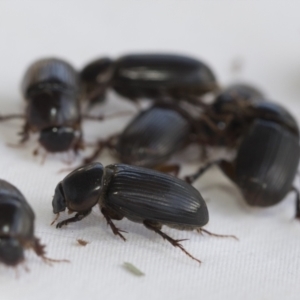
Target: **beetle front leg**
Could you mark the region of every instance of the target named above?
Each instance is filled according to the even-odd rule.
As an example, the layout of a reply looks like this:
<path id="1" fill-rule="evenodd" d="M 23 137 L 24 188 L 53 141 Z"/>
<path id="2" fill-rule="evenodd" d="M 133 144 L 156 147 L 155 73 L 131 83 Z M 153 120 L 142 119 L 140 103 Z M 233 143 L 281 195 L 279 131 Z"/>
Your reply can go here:
<path id="1" fill-rule="evenodd" d="M 166 240 L 170 243 L 175 247 L 178 247 L 182 251 L 188 256 L 194 260 L 195 260 L 200 263 L 201 263 L 201 261 L 193 256 L 188 252 L 185 249 L 180 243 L 181 242 L 187 240 L 185 239 L 177 240 L 173 239 L 169 236 L 160 230 L 162 226 L 161 224 L 154 222 L 146 220 L 143 223 L 146 228 L 155 232 L 159 234 L 162 238 Z"/>
<path id="2" fill-rule="evenodd" d="M 29 136 L 30 126 L 28 122 L 27 122 L 23 125 L 23 129 L 19 134 L 22 138 L 21 137 L 20 144 L 21 144 L 25 143 L 29 138 Z"/>
<path id="3" fill-rule="evenodd" d="M 56 227 L 57 228 L 61 228 L 61 227 L 70 223 L 80 221 L 90 214 L 91 213 L 91 209 L 89 210 L 84 212 L 78 213 L 73 217 L 62 221 L 57 224 Z"/>
<path id="4" fill-rule="evenodd" d="M 107 223 L 110 227 L 115 235 L 117 235 L 125 241 L 126 241 L 126 238 L 120 233 L 122 232 L 127 233 L 127 232 L 116 227 L 114 223 L 113 223 L 111 219 L 112 217 L 108 210 L 104 208 L 102 208 L 101 211 L 107 222 Z M 123 219 L 121 218 L 123 217 L 119 218 L 117 219 Z"/>

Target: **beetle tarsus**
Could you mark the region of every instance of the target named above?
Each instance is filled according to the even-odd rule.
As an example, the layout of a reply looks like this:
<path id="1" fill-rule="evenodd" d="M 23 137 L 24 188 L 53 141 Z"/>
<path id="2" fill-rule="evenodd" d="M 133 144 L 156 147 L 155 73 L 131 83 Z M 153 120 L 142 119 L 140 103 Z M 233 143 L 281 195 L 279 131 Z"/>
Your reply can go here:
<path id="1" fill-rule="evenodd" d="M 73 217 L 62 221 L 58 223 L 57 222 L 56 228 L 61 228 L 61 227 L 70 223 L 80 221 L 90 214 L 91 210 L 89 210 L 87 211 L 82 213 L 78 213 Z"/>
<path id="2" fill-rule="evenodd" d="M 146 228 L 155 232 L 159 234 L 162 238 L 166 240 L 170 243 L 175 247 L 178 247 L 182 251 L 188 256 L 194 260 L 201 264 L 202 262 L 198 259 L 193 256 L 187 251 L 185 249 L 180 243 L 181 242 L 187 239 L 181 239 L 177 240 L 173 239 L 165 233 L 160 230 L 161 226 L 151 224 L 150 222 L 144 221 L 143 223 Z"/>
<path id="3" fill-rule="evenodd" d="M 226 235 L 216 234 L 209 231 L 205 229 L 201 228 L 197 228 L 196 231 L 201 234 L 204 232 L 205 233 L 211 236 L 225 238 L 232 238 L 238 241 L 240 240 L 235 236 L 233 235 Z"/>

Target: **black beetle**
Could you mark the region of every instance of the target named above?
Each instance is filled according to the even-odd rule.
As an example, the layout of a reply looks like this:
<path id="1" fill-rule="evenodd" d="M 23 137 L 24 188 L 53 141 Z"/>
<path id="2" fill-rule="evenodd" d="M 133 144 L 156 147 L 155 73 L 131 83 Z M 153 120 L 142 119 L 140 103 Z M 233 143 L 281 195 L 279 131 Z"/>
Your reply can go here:
<path id="1" fill-rule="evenodd" d="M 199 127 L 200 131 L 208 137 L 210 136 L 210 145 L 215 146 L 235 147 L 238 141 L 239 137 L 243 135 L 247 130 L 254 117 L 258 116 L 258 112 L 254 113 L 253 107 L 262 103 L 265 103 L 263 93 L 254 87 L 248 84 L 238 83 L 229 86 L 217 95 L 213 103 L 206 106 L 204 113 L 207 117 L 222 133 L 217 135 L 212 131 L 212 127 L 204 126 Z"/>
<path id="2" fill-rule="evenodd" d="M 173 245 L 173 246 L 178 247 L 191 258 L 199 262 L 200 261 L 187 252 L 180 243 L 181 240 L 175 240 L 160 230 L 164 225 L 181 230 L 194 230 L 208 232 L 200 227 L 208 223 L 209 216 L 205 201 L 197 190 L 185 182 L 173 176 L 153 170 L 140 167 L 121 164 L 116 164 L 103 167 L 102 164 L 96 162 L 76 169 L 68 175 L 57 185 L 52 203 L 54 213 L 58 214 L 68 208 L 70 212 L 77 212 L 75 216 L 58 223 L 56 227 L 60 228 L 64 225 L 81 220 L 91 213 L 92 207 L 98 204 L 100 209 L 108 224 L 111 228 L 114 234 L 119 236 L 125 241 L 122 231 L 115 226 L 112 220 L 120 220 L 125 217 L 134 222 L 142 223 L 147 228 L 157 233 Z"/>
<path id="3" fill-rule="evenodd" d="M 0 261 L 8 266 L 15 266 L 24 261 L 24 249 L 33 249 L 37 255 L 47 262 L 55 262 L 55 260 L 45 257 L 44 246 L 40 244 L 39 239 L 34 236 L 34 221 L 35 217 L 31 208 L 19 190 L 9 183 L 3 180 L 0 180 Z"/>
<path id="4" fill-rule="evenodd" d="M 124 97 L 135 101 L 140 98 L 144 98 L 157 99 L 167 97 L 179 99 L 183 98 L 187 100 L 189 96 L 200 96 L 208 92 L 215 91 L 219 88 L 215 76 L 209 67 L 202 62 L 193 58 L 181 55 L 165 54 L 133 54 L 120 57 L 115 61 L 108 58 L 103 58 L 93 61 L 83 68 L 80 73 L 80 77 L 84 92 L 84 97 L 92 102 L 103 101 L 108 87 L 110 87 Z"/>
<path id="5" fill-rule="evenodd" d="M 248 205 L 265 207 L 277 204 L 286 196 L 289 191 L 296 191 L 296 218 L 300 218 L 300 202 L 299 191 L 293 185 L 293 181 L 296 175 L 300 156 L 299 137 L 299 131 L 297 123 L 288 111 L 280 106 L 274 103 L 266 101 L 253 102 L 243 111 L 245 120 L 245 131 L 241 134 L 237 140 L 237 155 L 233 162 L 222 160 L 211 162 L 202 168 L 195 174 L 186 177 L 187 182 L 192 183 L 214 164 L 219 165 L 222 170 L 229 178 L 235 182 L 240 189 Z"/>
<path id="6" fill-rule="evenodd" d="M 96 150 L 93 155 L 85 160 L 85 163 L 91 163 L 100 153 L 104 147 L 108 147 L 109 149 L 113 150 L 121 162 L 144 167 L 149 167 L 164 168 L 164 163 L 175 153 L 188 144 L 191 136 L 191 129 L 192 125 L 189 116 L 186 111 L 173 104 L 161 103 L 153 106 L 139 113 L 125 128 L 119 135 L 115 135 L 105 140 L 99 141 Z M 175 165 L 174 170 L 179 169 Z"/>
<path id="7" fill-rule="evenodd" d="M 61 152 L 73 149 L 75 152 L 82 147 L 82 142 L 81 121 L 79 105 L 79 83 L 77 73 L 70 64 L 62 60 L 53 58 L 42 59 L 35 62 L 29 67 L 24 76 L 22 84 L 22 93 L 27 105 L 26 108 L 25 116 L 19 115 L 10 115 L 1 117 L 0 120 L 5 120 L 17 117 L 24 117 L 26 120 L 21 134 L 22 138 L 21 142 L 28 140 L 30 132 L 40 132 L 39 143 L 49 152 Z"/>
<path id="8" fill-rule="evenodd" d="M 177 175 L 179 171 L 179 165 L 166 165 L 165 163 L 170 159 L 172 155 L 178 152 L 188 145 L 194 142 L 203 145 L 208 144 L 208 137 L 201 133 L 201 124 L 209 127 L 210 125 L 200 112 L 197 118 L 193 117 L 188 110 L 175 103 L 169 102 L 158 102 L 149 108 L 139 113 L 125 128 L 119 135 L 115 135 L 105 140 L 100 140 L 94 154 L 85 160 L 85 163 L 89 163 L 95 160 L 105 146 L 114 151 L 116 155 L 122 163 L 145 167 L 154 168 L 161 171 L 173 172 Z"/>

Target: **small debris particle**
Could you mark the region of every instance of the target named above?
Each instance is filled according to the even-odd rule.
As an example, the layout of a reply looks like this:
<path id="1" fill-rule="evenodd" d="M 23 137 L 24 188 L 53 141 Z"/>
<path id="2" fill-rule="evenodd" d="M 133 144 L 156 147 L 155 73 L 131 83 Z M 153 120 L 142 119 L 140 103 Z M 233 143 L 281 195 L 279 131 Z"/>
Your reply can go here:
<path id="1" fill-rule="evenodd" d="M 128 271 L 137 276 L 144 276 L 145 274 L 132 264 L 128 262 L 124 262 L 123 265 L 124 268 Z"/>
<path id="2" fill-rule="evenodd" d="M 82 239 L 77 239 L 78 244 L 82 246 L 87 246 L 85 245 L 89 244 L 89 242 Z"/>

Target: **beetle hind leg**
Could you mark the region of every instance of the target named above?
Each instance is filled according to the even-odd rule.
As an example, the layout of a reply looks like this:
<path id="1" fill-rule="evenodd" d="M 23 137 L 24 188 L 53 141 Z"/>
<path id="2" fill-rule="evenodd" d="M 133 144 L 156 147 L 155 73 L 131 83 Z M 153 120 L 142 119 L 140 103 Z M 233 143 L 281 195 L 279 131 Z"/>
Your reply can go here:
<path id="1" fill-rule="evenodd" d="M 193 256 L 187 251 L 186 252 L 185 248 L 179 243 L 186 240 L 186 239 L 177 240 L 173 239 L 165 233 L 160 230 L 162 226 L 158 223 L 154 223 L 150 221 L 145 220 L 143 223 L 146 228 L 155 232 L 159 234 L 162 238 L 166 240 L 170 243 L 175 247 L 177 247 L 182 251 L 188 256 L 199 263 L 201 263 L 201 261 Z"/>
<path id="2" fill-rule="evenodd" d="M 236 236 L 232 235 L 226 235 L 216 234 L 209 231 L 205 229 L 201 228 L 197 228 L 196 230 L 198 233 L 203 234 L 203 232 L 211 236 L 225 238 L 232 238 L 238 240 L 239 240 Z"/>
<path id="3" fill-rule="evenodd" d="M 90 214 L 91 213 L 91 209 L 85 212 L 77 213 L 74 217 L 66 219 L 58 223 L 57 222 L 56 228 L 61 228 L 61 227 L 70 223 L 80 221 Z"/>
<path id="4" fill-rule="evenodd" d="M 103 208 L 102 207 L 101 211 L 107 222 L 107 223 L 110 227 L 114 234 L 117 235 L 125 241 L 126 241 L 126 239 L 121 233 L 121 232 L 126 233 L 127 233 L 126 231 L 122 230 L 115 226 L 115 225 L 112 221 L 111 216 L 107 210 Z"/>
<path id="5" fill-rule="evenodd" d="M 50 257 L 45 256 L 46 252 L 45 251 L 45 245 L 43 245 L 41 244 L 39 239 L 38 238 L 34 238 L 31 244 L 31 248 L 33 249 L 37 256 L 41 257 L 44 262 L 50 265 L 54 262 L 69 262 L 69 260 L 64 260 L 66 259 L 61 260 L 49 258 Z"/>

